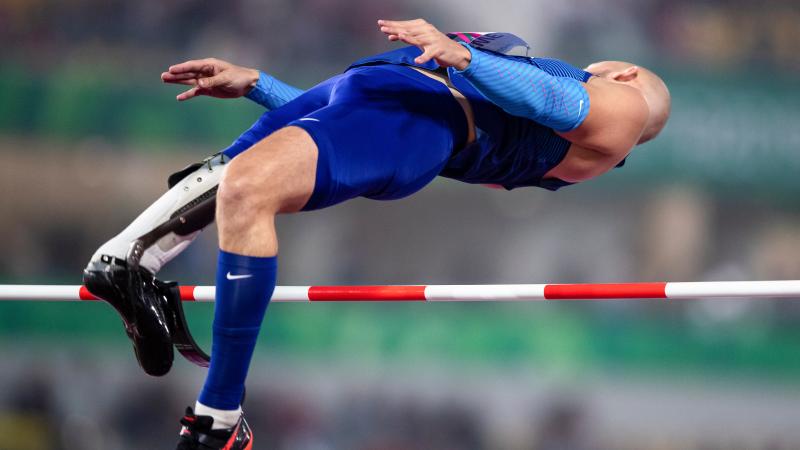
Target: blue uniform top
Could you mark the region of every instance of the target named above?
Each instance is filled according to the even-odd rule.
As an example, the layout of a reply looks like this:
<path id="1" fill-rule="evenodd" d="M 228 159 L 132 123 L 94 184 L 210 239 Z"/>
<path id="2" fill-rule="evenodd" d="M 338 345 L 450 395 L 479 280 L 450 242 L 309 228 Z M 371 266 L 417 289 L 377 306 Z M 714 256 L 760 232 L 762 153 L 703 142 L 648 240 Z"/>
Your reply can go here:
<path id="1" fill-rule="evenodd" d="M 571 143 L 558 135 L 550 128 L 529 119 L 508 114 L 481 94 L 455 69 L 451 67 L 447 71 L 452 83 L 470 102 L 475 117 L 476 141 L 455 153 L 440 175 L 466 182 L 483 184 L 487 183 L 498 184 L 509 190 L 517 187 L 534 186 L 555 190 L 572 183 L 557 179 L 542 179 L 544 175 L 563 160 Z M 437 71 L 440 67 L 432 60 L 424 64 L 416 64 L 413 60 L 422 53 L 419 48 L 411 46 L 364 58 L 353 63 L 350 68 L 368 65 L 383 64 L 407 65 Z M 511 56 L 494 53 L 498 57 L 525 61 L 554 76 L 572 78 L 582 82 L 588 81 L 592 74 L 555 59 Z"/>

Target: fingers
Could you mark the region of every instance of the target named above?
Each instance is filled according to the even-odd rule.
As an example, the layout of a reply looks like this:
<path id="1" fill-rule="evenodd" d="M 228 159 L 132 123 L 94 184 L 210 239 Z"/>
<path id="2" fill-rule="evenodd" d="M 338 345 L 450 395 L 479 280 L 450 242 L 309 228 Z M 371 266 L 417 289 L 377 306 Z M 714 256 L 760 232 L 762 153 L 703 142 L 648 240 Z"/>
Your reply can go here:
<path id="1" fill-rule="evenodd" d="M 207 59 L 196 60 L 192 60 L 170 66 L 168 72 L 172 74 L 179 74 L 191 72 L 203 73 L 208 75 L 212 74 L 218 69 L 222 68 L 223 62 L 212 58 L 205 58 Z"/>
<path id="2" fill-rule="evenodd" d="M 379 20 L 378 24 L 382 32 L 390 36 L 394 35 L 409 34 L 417 34 L 424 31 L 429 31 L 435 29 L 434 27 L 422 19 L 414 19 L 416 20 L 404 21 Z"/>
<path id="3" fill-rule="evenodd" d="M 406 33 L 401 33 L 397 36 L 397 40 L 401 41 L 407 44 L 416 46 L 420 47 L 424 47 L 428 42 L 424 41 L 425 40 L 420 39 L 420 36 L 414 34 Z"/>
<path id="4" fill-rule="evenodd" d="M 429 46 L 434 46 L 442 35 L 433 25 L 422 19 L 416 19 L 408 21 L 401 21 L 379 20 L 378 23 L 382 32 L 387 35 L 388 41 L 401 41 L 410 45 L 414 45 L 426 52 L 430 50 Z M 425 55 L 424 59 L 426 62 L 431 59 Z"/>
<path id="5" fill-rule="evenodd" d="M 428 24 L 425 20 L 420 18 L 420 19 L 402 21 L 384 20 L 385 19 L 378 20 L 378 26 L 397 27 L 405 27 L 419 25 Z"/>
<path id="6" fill-rule="evenodd" d="M 441 53 L 440 49 L 433 46 L 425 49 L 422 55 L 421 55 L 413 60 L 418 64 L 424 64 L 436 57 Z"/>
<path id="7" fill-rule="evenodd" d="M 190 89 L 181 93 L 175 97 L 179 101 L 183 101 L 188 100 L 198 95 L 199 95 L 200 88 L 198 87 L 194 87 Z"/>
<path id="8" fill-rule="evenodd" d="M 388 41 L 402 41 L 411 45 L 423 45 L 426 43 L 422 38 L 425 36 L 417 33 L 410 33 L 406 31 L 395 34 L 387 34 Z"/>
<path id="9" fill-rule="evenodd" d="M 166 81 L 175 81 L 189 79 L 199 77 L 202 73 L 198 72 L 189 71 L 191 72 L 186 72 L 175 74 L 168 72 L 164 72 L 161 74 L 161 78 Z"/>
<path id="10" fill-rule="evenodd" d="M 197 80 L 199 87 L 206 89 L 210 89 L 216 87 L 225 86 L 230 82 L 229 77 L 226 73 L 222 73 L 212 77 L 204 77 Z"/>
<path id="11" fill-rule="evenodd" d="M 430 34 L 423 30 L 401 30 L 395 33 L 386 32 L 387 38 L 390 41 L 401 41 L 411 45 L 422 46 L 430 43 L 431 41 L 430 37 L 432 37 Z"/>
<path id="12" fill-rule="evenodd" d="M 201 74 L 197 72 L 189 72 L 174 74 L 167 72 L 163 72 L 161 75 L 161 80 L 166 83 L 183 84 L 196 84 L 196 78 L 201 77 Z"/>
<path id="13" fill-rule="evenodd" d="M 228 77 L 224 75 L 218 75 L 214 77 L 209 77 L 189 79 L 168 80 L 162 75 L 162 79 L 166 82 L 183 85 L 192 86 L 192 88 L 183 92 L 175 98 L 179 101 L 184 101 L 202 95 L 209 95 L 213 92 L 213 88 L 227 85 L 229 82 Z"/>
<path id="14" fill-rule="evenodd" d="M 465 50 L 461 45 L 455 43 L 433 25 L 422 19 L 405 21 L 378 20 L 378 25 L 389 41 L 400 41 L 418 47 L 423 53 L 414 60 L 415 64 L 425 64 L 434 59 L 439 66 L 446 67 L 461 65 L 465 61 L 469 61 L 469 58 L 462 55 Z"/>
<path id="15" fill-rule="evenodd" d="M 176 84 L 188 86 L 197 86 L 197 79 L 190 79 L 188 80 L 183 80 L 179 81 L 171 82 L 172 84 Z"/>
<path id="16" fill-rule="evenodd" d="M 176 96 L 177 101 L 185 101 L 197 96 L 206 95 L 219 96 L 231 83 L 231 70 L 226 70 L 232 67 L 228 63 L 211 58 L 207 59 L 187 61 L 170 67 L 168 71 L 161 74 L 162 81 L 166 83 L 185 85 L 192 87 Z M 218 88 L 222 88 L 221 92 Z"/>
<path id="17" fill-rule="evenodd" d="M 423 50 L 423 54 L 415 59 L 415 63 L 420 64 L 424 64 L 437 56 L 441 52 L 439 46 L 435 45 L 436 37 L 436 28 L 422 19 L 416 19 L 405 21 L 378 20 L 380 31 L 387 35 L 388 41 L 401 41 L 405 43 L 419 47 Z"/>
<path id="18" fill-rule="evenodd" d="M 175 84 L 189 86 L 196 86 L 197 84 L 197 80 L 195 79 L 191 79 L 189 80 L 172 81 L 168 83 Z"/>
<path id="19" fill-rule="evenodd" d="M 408 27 L 391 26 L 387 26 L 385 25 L 380 27 L 380 29 L 383 33 L 388 34 L 392 34 L 396 35 L 404 31 L 408 31 Z"/>

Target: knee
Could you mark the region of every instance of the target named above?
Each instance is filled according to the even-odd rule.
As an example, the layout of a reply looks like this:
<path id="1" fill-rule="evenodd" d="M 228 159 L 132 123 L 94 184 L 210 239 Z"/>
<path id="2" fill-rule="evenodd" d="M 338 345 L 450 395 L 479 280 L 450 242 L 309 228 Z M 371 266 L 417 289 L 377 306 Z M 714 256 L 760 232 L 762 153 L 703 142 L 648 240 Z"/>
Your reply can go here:
<path id="1" fill-rule="evenodd" d="M 257 211 L 262 212 L 276 212 L 278 200 L 275 189 L 271 189 L 269 172 L 273 170 L 269 163 L 265 166 L 255 168 L 248 164 L 244 158 L 237 158 L 232 161 L 227 168 L 220 182 L 217 194 L 218 207 L 238 216 L 249 215 Z"/>

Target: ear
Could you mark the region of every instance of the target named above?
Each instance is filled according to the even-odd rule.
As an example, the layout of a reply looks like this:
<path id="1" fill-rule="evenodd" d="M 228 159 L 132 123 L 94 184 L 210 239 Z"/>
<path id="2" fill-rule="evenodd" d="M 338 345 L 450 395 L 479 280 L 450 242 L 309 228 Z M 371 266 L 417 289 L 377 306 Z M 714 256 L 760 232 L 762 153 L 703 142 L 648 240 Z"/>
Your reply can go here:
<path id="1" fill-rule="evenodd" d="M 625 82 L 631 81 L 637 78 L 639 71 L 639 66 L 632 66 L 622 71 L 618 71 L 610 74 L 610 78 L 616 81 Z"/>

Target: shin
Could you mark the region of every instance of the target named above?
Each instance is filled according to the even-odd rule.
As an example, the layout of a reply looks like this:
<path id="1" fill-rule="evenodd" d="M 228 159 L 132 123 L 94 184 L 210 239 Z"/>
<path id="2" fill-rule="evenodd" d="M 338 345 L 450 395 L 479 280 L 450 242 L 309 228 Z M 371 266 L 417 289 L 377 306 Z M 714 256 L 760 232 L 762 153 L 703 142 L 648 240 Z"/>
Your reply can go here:
<path id="1" fill-rule="evenodd" d="M 276 282 L 277 266 L 277 240 L 274 224 L 275 214 L 300 210 L 313 191 L 317 148 L 305 131 L 290 128 L 278 132 L 256 145 L 246 154 L 236 158 L 227 169 L 219 188 L 217 216 L 220 244 L 216 281 L 216 295 L 211 362 L 206 380 L 199 397 L 197 407 L 212 416 L 219 427 L 229 426 L 230 419 L 235 418 L 244 390 L 244 384 L 260 328 Z"/>

